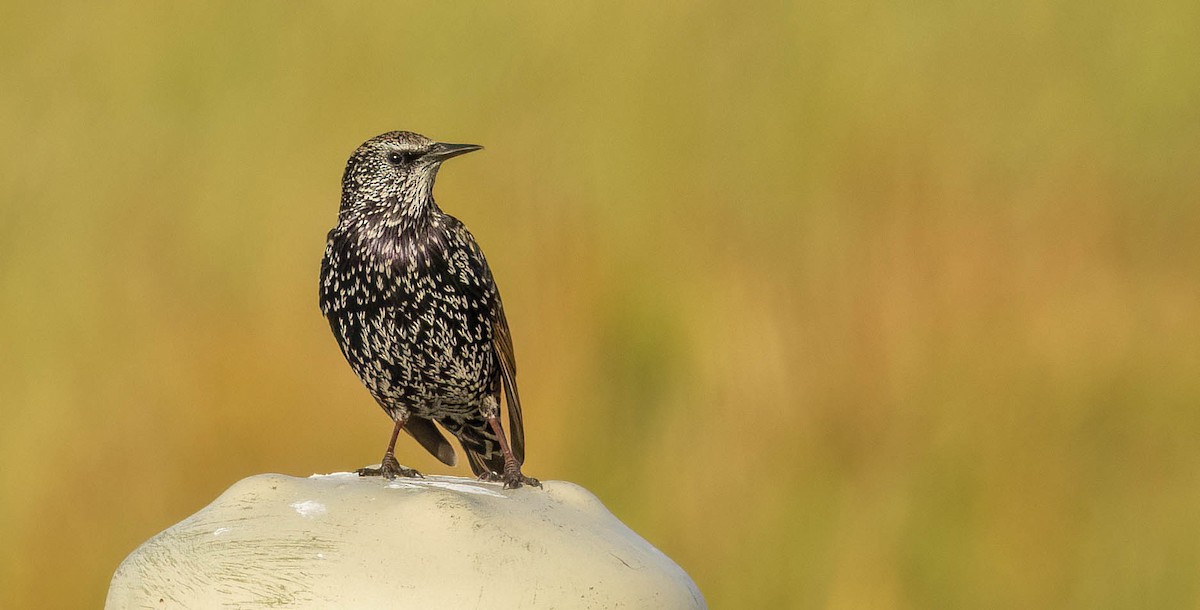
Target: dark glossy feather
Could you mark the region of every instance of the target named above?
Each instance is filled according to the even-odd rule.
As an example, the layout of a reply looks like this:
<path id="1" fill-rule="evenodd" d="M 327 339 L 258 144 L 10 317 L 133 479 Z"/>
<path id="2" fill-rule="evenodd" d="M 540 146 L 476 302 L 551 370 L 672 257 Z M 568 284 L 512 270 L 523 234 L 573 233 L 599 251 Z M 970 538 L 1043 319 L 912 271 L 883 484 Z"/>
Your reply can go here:
<path id="1" fill-rule="evenodd" d="M 507 405 L 510 445 L 519 470 L 525 451 L 524 426 L 515 377 L 516 368 L 512 339 L 493 275 L 476 240 L 459 220 L 443 212 L 432 199 L 432 182 L 440 162 L 436 157 L 439 144 L 410 132 L 392 132 L 366 142 L 352 155 L 343 178 L 343 197 L 337 225 L 329 234 L 321 269 L 320 306 L 346 360 L 381 407 L 429 452 L 448 465 L 456 464 L 455 452 L 437 425 L 461 441 L 474 474 L 507 473 L 502 444 L 486 417 L 495 417 L 502 398 Z"/>

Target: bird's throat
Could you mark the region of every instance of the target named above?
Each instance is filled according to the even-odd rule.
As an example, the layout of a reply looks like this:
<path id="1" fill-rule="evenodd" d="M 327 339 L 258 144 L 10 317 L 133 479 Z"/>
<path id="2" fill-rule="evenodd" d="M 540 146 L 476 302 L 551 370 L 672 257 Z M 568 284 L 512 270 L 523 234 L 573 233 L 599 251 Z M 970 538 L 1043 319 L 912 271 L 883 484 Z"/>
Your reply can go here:
<path id="1" fill-rule="evenodd" d="M 359 243 L 362 252 L 369 253 L 377 264 L 426 267 L 442 259 L 446 243 L 444 215 L 430 198 L 417 207 L 411 202 L 404 203 L 389 201 L 376 213 L 360 219 L 348 228 L 353 240 Z"/>

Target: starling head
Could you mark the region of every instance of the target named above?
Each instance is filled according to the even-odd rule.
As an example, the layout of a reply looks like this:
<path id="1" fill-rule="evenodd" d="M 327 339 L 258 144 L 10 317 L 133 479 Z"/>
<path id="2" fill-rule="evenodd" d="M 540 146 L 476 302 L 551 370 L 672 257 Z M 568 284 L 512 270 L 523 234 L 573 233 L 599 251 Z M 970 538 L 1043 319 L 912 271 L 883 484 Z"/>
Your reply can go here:
<path id="1" fill-rule="evenodd" d="M 432 187 L 442 161 L 483 147 L 471 144 L 452 144 L 436 142 L 422 135 L 405 131 L 392 131 L 372 138 L 358 147 L 347 163 L 342 183 L 341 215 L 352 214 L 367 216 L 382 215 L 397 223 L 404 218 L 413 219 L 421 217 L 432 207 Z"/>

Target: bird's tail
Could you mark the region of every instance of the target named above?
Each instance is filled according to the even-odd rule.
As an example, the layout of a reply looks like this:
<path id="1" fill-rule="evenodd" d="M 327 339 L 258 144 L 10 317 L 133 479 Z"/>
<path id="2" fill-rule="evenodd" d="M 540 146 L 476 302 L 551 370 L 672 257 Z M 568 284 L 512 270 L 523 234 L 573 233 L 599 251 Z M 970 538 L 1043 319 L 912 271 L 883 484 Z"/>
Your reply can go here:
<path id="1" fill-rule="evenodd" d="M 444 428 L 460 441 L 466 454 L 468 462 L 474 474 L 478 476 L 488 473 L 504 473 L 504 457 L 499 440 L 485 418 L 478 417 L 461 420 L 446 420 L 441 422 Z"/>

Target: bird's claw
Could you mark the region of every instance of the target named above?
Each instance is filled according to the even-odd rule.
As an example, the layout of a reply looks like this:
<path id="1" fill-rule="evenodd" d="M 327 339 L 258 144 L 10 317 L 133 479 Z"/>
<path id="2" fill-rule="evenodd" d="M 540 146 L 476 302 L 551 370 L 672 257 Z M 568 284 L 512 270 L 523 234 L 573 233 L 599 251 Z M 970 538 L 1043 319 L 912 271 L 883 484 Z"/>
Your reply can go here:
<path id="1" fill-rule="evenodd" d="M 425 478 L 422 474 L 414 469 L 402 466 L 399 463 L 392 454 L 386 454 L 383 459 L 379 468 L 361 468 L 356 471 L 359 476 L 381 476 L 386 479 L 392 480 L 398 477 L 415 478 Z"/>
<path id="2" fill-rule="evenodd" d="M 515 489 L 525 485 L 532 487 L 540 488 L 543 486 L 538 479 L 526 476 L 518 472 L 511 474 L 506 474 L 503 478 L 503 489 Z"/>
<path id="3" fill-rule="evenodd" d="M 542 486 L 539 480 L 535 478 L 523 475 L 519 470 L 508 470 L 504 474 L 500 474 L 493 472 L 486 472 L 478 476 L 480 481 L 493 482 L 503 482 L 503 489 L 515 489 L 526 485 L 532 487 L 542 488 Z"/>

